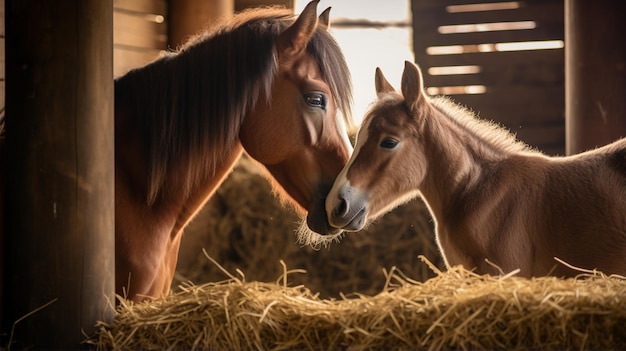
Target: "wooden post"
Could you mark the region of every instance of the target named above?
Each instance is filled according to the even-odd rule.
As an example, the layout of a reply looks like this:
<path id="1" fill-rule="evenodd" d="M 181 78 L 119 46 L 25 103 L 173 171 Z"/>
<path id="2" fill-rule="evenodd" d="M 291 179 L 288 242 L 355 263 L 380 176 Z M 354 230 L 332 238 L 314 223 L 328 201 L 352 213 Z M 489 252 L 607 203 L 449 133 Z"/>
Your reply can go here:
<path id="1" fill-rule="evenodd" d="M 234 12 L 234 0 L 213 0 L 209 1 L 203 0 L 174 0 L 169 2 L 168 6 L 169 18 L 169 30 L 168 41 L 169 47 L 174 49 L 183 44 L 192 36 L 208 26 L 213 21 L 219 18 L 232 16 Z"/>
<path id="2" fill-rule="evenodd" d="M 626 135 L 626 47 L 623 43 L 623 35 L 626 31 L 626 21 L 624 17 L 626 10 L 626 2 L 619 0 L 590 1 L 586 0 L 566 0 L 565 9 L 565 24 L 566 92 L 566 154 L 574 154 L 610 143 Z"/>
<path id="3" fill-rule="evenodd" d="M 6 0 L 6 177 L 6 213 L 3 237 L 4 291 L 1 329 L 7 342 L 14 322 L 30 313 L 15 325 L 11 349 L 78 349 L 85 338 L 83 333 L 92 334 L 97 320 L 111 321 L 113 317 L 114 293 L 114 158 L 112 20 L 112 0 L 51 1 L 47 0 Z"/>

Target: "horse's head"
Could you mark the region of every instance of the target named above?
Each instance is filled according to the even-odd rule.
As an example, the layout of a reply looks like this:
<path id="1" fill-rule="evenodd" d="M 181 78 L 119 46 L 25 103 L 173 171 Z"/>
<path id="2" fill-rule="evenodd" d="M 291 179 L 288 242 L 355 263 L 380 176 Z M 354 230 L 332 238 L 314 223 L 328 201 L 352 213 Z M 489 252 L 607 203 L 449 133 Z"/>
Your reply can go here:
<path id="1" fill-rule="evenodd" d="M 280 187 L 276 187 L 300 211 L 307 214 L 307 226 L 319 234 L 331 234 L 338 231 L 328 225 L 325 209 L 325 198 L 335 179 L 349 158 L 352 151 L 346 128 L 349 123 L 351 92 L 350 76 L 341 51 L 328 32 L 328 10 L 318 17 L 316 13 L 317 0 L 309 3 L 298 18 L 278 35 L 276 42 L 276 73 L 270 89 L 271 96 L 259 98 L 253 110 L 241 127 L 240 138 L 247 153 L 266 167 Z"/>
<path id="2" fill-rule="evenodd" d="M 329 222 L 333 227 L 349 231 L 357 231 L 363 228 L 367 222 L 385 213 L 394 207 L 416 195 L 418 187 L 425 176 L 426 162 L 423 153 L 424 147 L 419 137 L 422 126 L 422 116 L 428 109 L 420 71 L 414 64 L 406 61 L 401 86 L 402 95 L 396 92 L 383 75 L 380 69 L 376 70 L 375 83 L 378 99 L 368 112 L 358 133 L 355 150 L 347 164 L 337 178 L 326 200 L 326 209 Z"/>

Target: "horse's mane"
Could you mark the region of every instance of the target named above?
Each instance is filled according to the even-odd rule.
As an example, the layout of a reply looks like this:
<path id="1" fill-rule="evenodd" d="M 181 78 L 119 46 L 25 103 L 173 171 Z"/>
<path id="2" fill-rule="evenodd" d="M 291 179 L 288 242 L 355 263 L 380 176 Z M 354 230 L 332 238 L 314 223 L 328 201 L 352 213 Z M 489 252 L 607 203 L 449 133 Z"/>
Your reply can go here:
<path id="1" fill-rule="evenodd" d="M 516 139 L 516 136 L 502 126 L 486 120 L 478 118 L 474 112 L 458 104 L 446 97 L 442 96 L 430 97 L 431 104 L 440 112 L 446 116 L 452 121 L 480 139 L 486 142 L 486 144 L 494 146 L 499 150 L 514 153 L 525 152 L 537 152 L 526 144 Z"/>
<path id="2" fill-rule="evenodd" d="M 185 179 L 185 191 L 189 192 L 192 187 L 215 172 L 216 161 L 220 159 L 220 150 L 232 148 L 237 139 L 240 127 L 247 112 L 254 108 L 258 95 L 270 99 L 271 88 L 277 68 L 277 56 L 275 52 L 275 43 L 279 34 L 296 19 L 290 10 L 266 8 L 241 12 L 230 20 L 219 23 L 189 40 L 178 52 L 167 53 L 147 66 L 133 70 L 115 81 L 115 101 L 124 101 L 138 120 L 138 126 L 145 135 L 147 155 L 149 159 L 150 185 L 148 191 L 148 202 L 152 204 L 162 190 L 168 171 L 175 168 L 183 170 Z M 320 26 L 308 44 L 307 51 L 317 60 L 323 77 L 328 83 L 348 126 L 352 126 L 351 111 L 352 94 L 349 71 L 343 55 L 335 41 L 325 29 Z"/>

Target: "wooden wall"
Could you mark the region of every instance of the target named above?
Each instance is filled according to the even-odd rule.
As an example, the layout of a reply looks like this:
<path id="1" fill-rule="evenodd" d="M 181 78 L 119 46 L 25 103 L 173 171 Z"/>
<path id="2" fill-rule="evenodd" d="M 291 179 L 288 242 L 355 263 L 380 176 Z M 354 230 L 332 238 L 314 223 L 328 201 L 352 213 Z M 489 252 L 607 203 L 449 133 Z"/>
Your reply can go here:
<path id="1" fill-rule="evenodd" d="M 114 28 L 114 73 L 115 77 L 122 75 L 131 69 L 146 64 L 158 56 L 162 50 L 166 50 L 168 40 L 167 35 L 168 29 L 167 0 L 113 0 L 114 16 L 113 20 Z"/>
<path id="2" fill-rule="evenodd" d="M 147 64 L 156 58 L 162 51 L 176 48 L 185 38 L 178 38 L 196 33 L 179 34 L 180 30 L 175 30 L 175 37 L 171 41 L 169 37 L 173 29 L 169 27 L 174 24 L 170 13 L 171 7 L 181 8 L 181 1 L 173 2 L 166 0 L 113 0 L 114 8 L 114 76 L 118 77 L 133 68 Z M 281 5 L 293 9 L 293 0 L 219 0 L 225 3 L 230 3 L 235 13 L 251 7 L 274 5 Z M 216 0 L 207 1 L 202 0 L 197 2 L 197 6 L 204 9 L 210 9 L 216 7 Z M 186 5 L 194 1 L 184 1 Z"/>
<path id="3" fill-rule="evenodd" d="M 565 98 L 564 49 L 508 51 L 497 51 L 492 44 L 531 41 L 564 41 L 564 0 L 534 0 L 518 1 L 519 8 L 488 11 L 468 11 L 456 12 L 448 6 L 500 2 L 495 0 L 412 0 L 414 48 L 416 61 L 424 71 L 426 87 L 482 86 L 486 90 L 481 94 L 451 94 L 454 100 L 478 112 L 482 118 L 494 120 L 516 133 L 519 139 L 549 154 L 564 154 L 565 136 Z M 534 29 L 506 30 L 479 30 L 475 32 L 445 33 L 443 26 L 503 22 L 534 22 Z M 429 67 L 466 66 L 478 66 L 481 72 L 470 74 L 446 75 L 430 74 Z M 447 46 L 464 47 L 465 52 L 443 55 L 429 54 L 433 47 L 441 48 Z"/>

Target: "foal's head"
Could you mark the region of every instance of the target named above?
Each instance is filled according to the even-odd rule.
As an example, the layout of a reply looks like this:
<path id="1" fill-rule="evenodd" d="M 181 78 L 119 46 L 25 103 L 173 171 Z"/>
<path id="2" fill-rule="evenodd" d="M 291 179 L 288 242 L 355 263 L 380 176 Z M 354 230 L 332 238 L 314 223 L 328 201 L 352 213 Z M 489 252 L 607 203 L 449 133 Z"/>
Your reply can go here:
<path id="1" fill-rule="evenodd" d="M 402 94 L 396 92 L 383 75 L 380 69 L 376 70 L 375 83 L 378 99 L 368 112 L 359 131 L 354 153 L 346 166 L 338 176 L 326 200 L 326 209 L 329 221 L 333 227 L 348 231 L 357 231 L 363 228 L 367 222 L 381 215 L 403 202 L 417 195 L 417 189 L 424 177 L 427 165 L 423 153 L 424 147 L 421 135 L 423 116 L 431 110 L 424 91 L 422 77 L 418 67 L 407 60 L 402 78 L 401 88 Z"/>
<path id="2" fill-rule="evenodd" d="M 328 225 L 324 204 L 326 196 L 334 180 L 349 158 L 352 148 L 347 135 L 347 126 L 351 124 L 349 119 L 351 95 L 350 75 L 344 58 L 339 48 L 328 32 L 328 10 L 317 18 L 316 9 L 317 1 L 312 1 L 303 11 L 299 17 L 278 36 L 276 44 L 277 70 L 267 99 L 260 99 L 241 127 L 240 138 L 247 153 L 265 166 L 280 186 L 276 188 L 302 212 L 307 212 L 307 226 L 319 234 L 330 234 L 338 231 Z M 345 112 L 345 118 L 338 110 Z"/>

